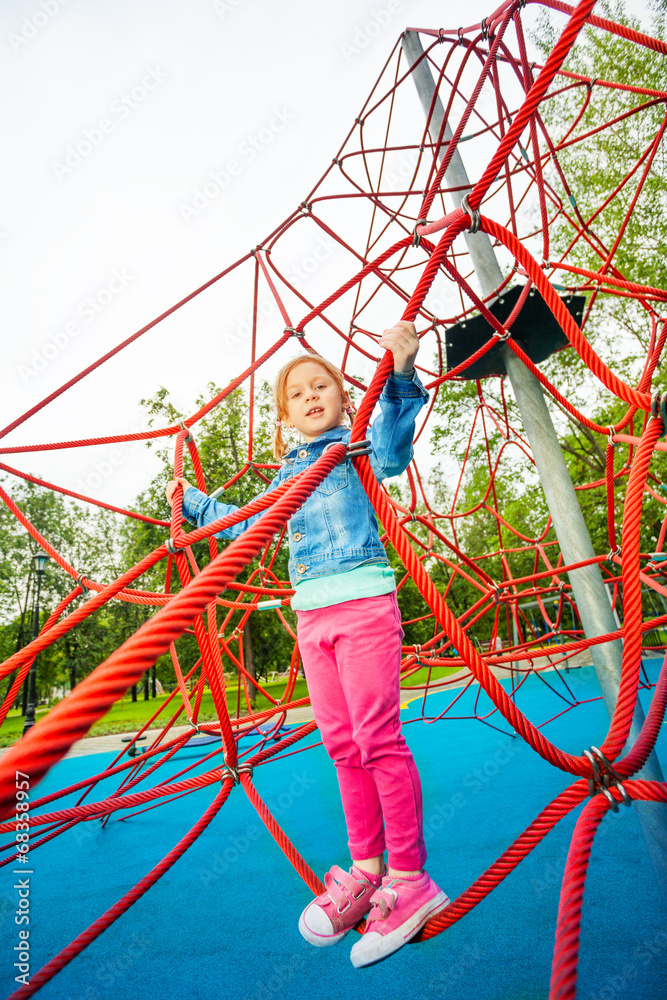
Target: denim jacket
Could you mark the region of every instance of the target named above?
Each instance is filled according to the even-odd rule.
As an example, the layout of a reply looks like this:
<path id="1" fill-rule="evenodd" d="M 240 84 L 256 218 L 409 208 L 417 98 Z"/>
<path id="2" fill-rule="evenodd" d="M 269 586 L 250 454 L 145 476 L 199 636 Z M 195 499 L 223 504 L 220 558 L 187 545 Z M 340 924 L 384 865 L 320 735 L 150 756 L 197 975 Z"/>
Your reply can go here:
<path id="1" fill-rule="evenodd" d="M 380 540 L 376 515 L 350 458 L 337 465 L 288 521 L 290 581 L 294 587 L 303 580 L 349 571 L 365 563 L 388 564 L 384 547 Z M 377 481 L 400 475 L 407 467 L 413 455 L 412 445 L 416 416 L 428 399 L 428 394 L 415 372 L 410 379 L 390 375 L 379 400 L 381 413 L 371 425 L 369 437 L 372 448 L 369 458 Z M 293 448 L 284 459 L 284 463 L 265 493 L 269 492 L 313 463 L 331 442 L 349 442 L 350 429 L 341 425 L 324 432 L 312 441 Z M 183 516 L 199 528 L 236 511 L 237 506 L 214 500 L 195 488 L 189 488 L 183 496 Z M 217 537 L 235 539 L 261 516 L 262 512 L 217 533 Z"/>

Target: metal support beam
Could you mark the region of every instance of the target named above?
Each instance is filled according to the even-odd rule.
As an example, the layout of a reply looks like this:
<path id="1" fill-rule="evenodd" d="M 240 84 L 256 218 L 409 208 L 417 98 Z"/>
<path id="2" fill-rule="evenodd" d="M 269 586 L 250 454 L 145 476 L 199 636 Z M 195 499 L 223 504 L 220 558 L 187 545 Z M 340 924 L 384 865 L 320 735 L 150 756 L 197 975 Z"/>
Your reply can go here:
<path id="1" fill-rule="evenodd" d="M 571 564 L 593 558 L 595 554 L 544 396 L 540 382 L 506 344 L 502 344 L 502 355 L 528 438 L 564 561 Z M 568 575 L 586 636 L 590 638 L 615 631 L 617 626 L 599 567 L 595 564 L 575 570 Z M 667 809 L 660 803 L 634 801 L 657 878 L 664 906 L 667 911 Z M 590 648 L 606 707 L 611 718 L 619 691 L 622 661 L 622 643 L 618 640 Z M 464 234 L 483 296 L 491 296 L 504 279 L 488 234 Z M 447 186 L 461 188 L 451 194 L 457 208 L 472 186 L 457 148 L 445 176 Z M 428 62 L 424 59 L 413 70 L 413 76 L 425 115 L 429 113 L 435 89 L 435 85 Z M 405 32 L 402 43 L 409 65 L 414 65 L 423 51 L 417 32 Z M 636 777 L 648 780 L 664 781 L 655 750 Z M 444 116 L 443 104 L 437 96 L 429 126 L 431 136 L 435 139 L 440 133 Z M 625 752 L 634 744 L 645 718 L 638 700 Z M 443 135 L 445 140 L 453 138 L 451 130 L 446 123 Z M 439 161 L 444 155 L 444 150 L 438 153 Z"/>

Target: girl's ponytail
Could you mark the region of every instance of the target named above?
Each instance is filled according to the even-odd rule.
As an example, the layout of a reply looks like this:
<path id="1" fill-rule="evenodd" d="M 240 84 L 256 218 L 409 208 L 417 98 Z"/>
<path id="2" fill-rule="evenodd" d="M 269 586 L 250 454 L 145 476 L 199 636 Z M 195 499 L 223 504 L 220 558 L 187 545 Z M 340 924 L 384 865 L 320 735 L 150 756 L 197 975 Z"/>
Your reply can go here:
<path id="1" fill-rule="evenodd" d="M 276 419 L 272 441 L 273 453 L 277 461 L 281 461 L 282 459 L 289 449 L 289 447 L 282 437 L 282 422 L 280 419 Z"/>

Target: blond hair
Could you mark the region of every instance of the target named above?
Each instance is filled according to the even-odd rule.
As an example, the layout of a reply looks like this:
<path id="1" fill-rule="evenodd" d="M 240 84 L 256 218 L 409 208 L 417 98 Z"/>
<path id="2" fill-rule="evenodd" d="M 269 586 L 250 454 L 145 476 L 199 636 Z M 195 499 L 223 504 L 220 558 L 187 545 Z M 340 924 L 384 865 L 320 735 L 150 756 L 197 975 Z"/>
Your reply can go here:
<path id="1" fill-rule="evenodd" d="M 289 375 L 300 364 L 310 362 L 318 363 L 332 378 L 338 387 L 344 405 L 346 393 L 342 372 L 333 364 L 319 355 L 310 353 L 297 356 L 291 359 L 280 369 L 274 385 L 274 398 L 276 410 L 276 425 L 273 437 L 273 450 L 276 460 L 281 461 L 291 446 L 283 440 L 281 422 L 288 419 L 287 402 L 287 383 Z"/>

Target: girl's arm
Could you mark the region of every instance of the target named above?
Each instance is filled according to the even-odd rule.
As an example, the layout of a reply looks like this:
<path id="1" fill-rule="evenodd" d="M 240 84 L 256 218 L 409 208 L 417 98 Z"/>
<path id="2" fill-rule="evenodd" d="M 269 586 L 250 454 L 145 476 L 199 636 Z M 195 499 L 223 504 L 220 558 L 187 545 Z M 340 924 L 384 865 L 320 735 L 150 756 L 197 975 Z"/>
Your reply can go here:
<path id="1" fill-rule="evenodd" d="M 381 412 L 370 428 L 372 451 L 370 458 L 371 465 L 378 481 L 402 474 L 413 457 L 413 442 L 416 417 L 429 398 L 427 392 L 414 370 L 414 362 L 420 345 L 413 323 L 402 321 L 384 332 L 379 344 L 392 352 L 394 357 L 394 370 L 388 379 L 379 400 Z"/>
<path id="2" fill-rule="evenodd" d="M 179 481 L 184 489 L 182 507 L 183 517 L 198 528 L 220 519 L 239 510 L 238 505 L 228 504 L 211 498 L 183 479 L 179 479 L 170 481 L 166 490 L 167 498 L 171 504 L 176 486 Z M 215 537 L 230 539 L 237 538 L 249 528 L 265 511 L 261 511 L 240 522 L 215 533 Z M 257 499 L 276 488 L 280 480 L 279 474 L 264 492 L 253 499 Z"/>

